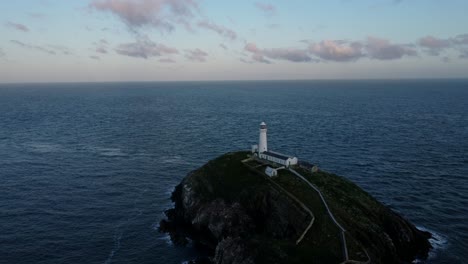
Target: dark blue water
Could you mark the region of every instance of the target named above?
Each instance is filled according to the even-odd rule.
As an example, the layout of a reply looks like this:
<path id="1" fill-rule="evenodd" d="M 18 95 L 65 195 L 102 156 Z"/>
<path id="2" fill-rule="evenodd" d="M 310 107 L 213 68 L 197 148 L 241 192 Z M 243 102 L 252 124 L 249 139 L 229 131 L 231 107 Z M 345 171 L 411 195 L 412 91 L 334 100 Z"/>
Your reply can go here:
<path id="1" fill-rule="evenodd" d="M 434 232 L 438 239 L 429 263 L 465 263 L 468 251 L 468 80 L 437 80 L 433 81 L 330 81 L 157 83 L 0 85 L 0 263 L 180 263 L 197 255 L 192 248 L 173 247 L 165 235 L 158 233 L 157 224 L 171 204 L 169 198 L 171 190 L 187 173 L 213 158 L 228 151 L 248 148 L 258 139 L 258 124 L 264 120 L 269 126 L 269 147 L 318 164 L 326 170 L 348 177 L 380 200 L 405 216 L 418 226 Z"/>

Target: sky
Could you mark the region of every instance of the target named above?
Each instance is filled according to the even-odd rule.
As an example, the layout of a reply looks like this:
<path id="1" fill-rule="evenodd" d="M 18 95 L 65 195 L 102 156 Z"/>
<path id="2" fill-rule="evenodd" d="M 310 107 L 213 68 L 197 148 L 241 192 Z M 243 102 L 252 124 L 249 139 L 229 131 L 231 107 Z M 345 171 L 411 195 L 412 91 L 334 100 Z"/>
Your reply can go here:
<path id="1" fill-rule="evenodd" d="M 1 2 L 0 10 L 0 82 L 73 82 L 229 80 L 364 79 L 449 78 L 468 78 L 468 0 L 263 0 L 259 1 L 239 0 L 233 1 L 207 0 L 16 0 Z"/>

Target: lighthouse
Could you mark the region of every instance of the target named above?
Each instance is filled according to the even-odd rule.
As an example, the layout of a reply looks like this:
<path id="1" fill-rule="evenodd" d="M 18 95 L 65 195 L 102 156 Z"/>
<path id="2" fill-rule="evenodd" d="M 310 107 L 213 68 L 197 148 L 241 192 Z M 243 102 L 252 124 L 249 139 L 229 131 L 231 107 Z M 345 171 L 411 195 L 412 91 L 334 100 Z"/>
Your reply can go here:
<path id="1" fill-rule="evenodd" d="M 292 165 L 297 165 L 298 161 L 297 157 L 292 156 L 283 154 L 269 150 L 267 146 L 267 126 L 264 121 L 260 125 L 259 136 L 259 140 L 258 145 L 252 145 L 251 153 L 258 159 L 256 160 L 272 162 L 278 164 L 288 167 Z M 274 174 L 269 173 L 265 172 L 270 176 Z"/>
<path id="2" fill-rule="evenodd" d="M 267 145 L 267 127 L 264 121 L 260 125 L 259 143 L 258 148 L 258 153 L 268 152 Z"/>

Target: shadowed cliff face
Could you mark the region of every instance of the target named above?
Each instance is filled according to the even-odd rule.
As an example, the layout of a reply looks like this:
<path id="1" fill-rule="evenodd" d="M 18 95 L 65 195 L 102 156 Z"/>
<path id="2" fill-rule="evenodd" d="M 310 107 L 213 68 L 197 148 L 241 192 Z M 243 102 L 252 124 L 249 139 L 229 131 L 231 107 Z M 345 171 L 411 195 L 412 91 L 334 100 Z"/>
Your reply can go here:
<path id="1" fill-rule="evenodd" d="M 343 261 L 341 249 L 325 242 L 338 240 L 339 234 L 326 227 L 325 218 L 317 208 L 310 208 L 318 218 L 313 227 L 300 244 L 296 245 L 296 241 L 311 221 L 311 216 L 294 200 L 277 188 L 265 177 L 250 170 L 240 162 L 247 157 L 246 151 L 227 154 L 207 163 L 202 167 L 190 173 L 175 189 L 172 196 L 175 207 L 165 212 L 168 219 L 161 221 L 160 230 L 169 233 L 175 244 L 186 244 L 189 237 L 197 244 L 209 249 L 212 256 L 209 260 L 205 259 L 198 261 L 225 264 L 278 263 L 339 263 Z M 345 227 L 351 242 L 350 250 L 355 250 L 356 260 L 367 261 L 362 252 L 366 251 L 370 256 L 373 263 L 399 263 L 410 262 L 417 256 L 426 256 L 430 246 L 428 242 L 430 234 L 419 231 L 412 224 L 379 203 L 355 185 L 340 177 L 321 172 L 321 177 L 327 181 L 316 183 L 322 190 L 337 218 Z M 314 195 L 284 174 L 276 180 L 292 193 L 297 193 L 297 198 Z M 340 189 L 331 192 L 325 185 Z"/>

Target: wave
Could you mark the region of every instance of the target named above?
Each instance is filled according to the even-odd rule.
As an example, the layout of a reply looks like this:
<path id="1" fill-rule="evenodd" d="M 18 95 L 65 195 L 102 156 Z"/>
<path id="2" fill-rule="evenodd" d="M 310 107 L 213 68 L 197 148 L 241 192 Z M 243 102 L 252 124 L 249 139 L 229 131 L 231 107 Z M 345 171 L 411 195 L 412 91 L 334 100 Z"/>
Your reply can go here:
<path id="1" fill-rule="evenodd" d="M 128 156 L 119 148 L 111 148 L 99 147 L 95 147 L 94 149 L 99 155 L 109 157 L 117 157 Z"/>
<path id="2" fill-rule="evenodd" d="M 165 156 L 161 158 L 161 163 L 166 164 L 183 165 L 191 165 L 191 163 L 184 159 L 183 158 L 182 156 L 176 155 L 173 155 L 169 156 Z"/>
<path id="3" fill-rule="evenodd" d="M 167 246 L 174 246 L 174 245 L 169 234 L 165 233 L 166 234 L 162 235 L 157 239 L 163 241 L 164 241 Z"/>
<path id="4" fill-rule="evenodd" d="M 43 154 L 48 153 L 60 152 L 65 150 L 63 146 L 59 144 L 54 143 L 38 142 L 28 142 L 30 143 L 25 143 L 24 145 L 30 152 Z"/>
<path id="5" fill-rule="evenodd" d="M 446 236 L 429 229 L 425 228 L 426 227 L 416 226 L 419 230 L 428 232 L 432 234 L 432 236 L 429 240 L 430 243 L 432 247 L 433 248 L 429 251 L 428 260 L 434 259 L 439 253 L 447 248 L 449 244 L 448 239 Z M 425 263 L 424 261 L 417 259 L 412 263 Z"/>
<path id="6" fill-rule="evenodd" d="M 124 233 L 120 231 L 114 234 L 114 244 L 113 248 L 110 253 L 108 257 L 104 263 L 105 264 L 109 264 L 111 263 L 114 256 L 116 252 L 120 249 L 121 245 L 121 239 L 123 234 Z"/>

